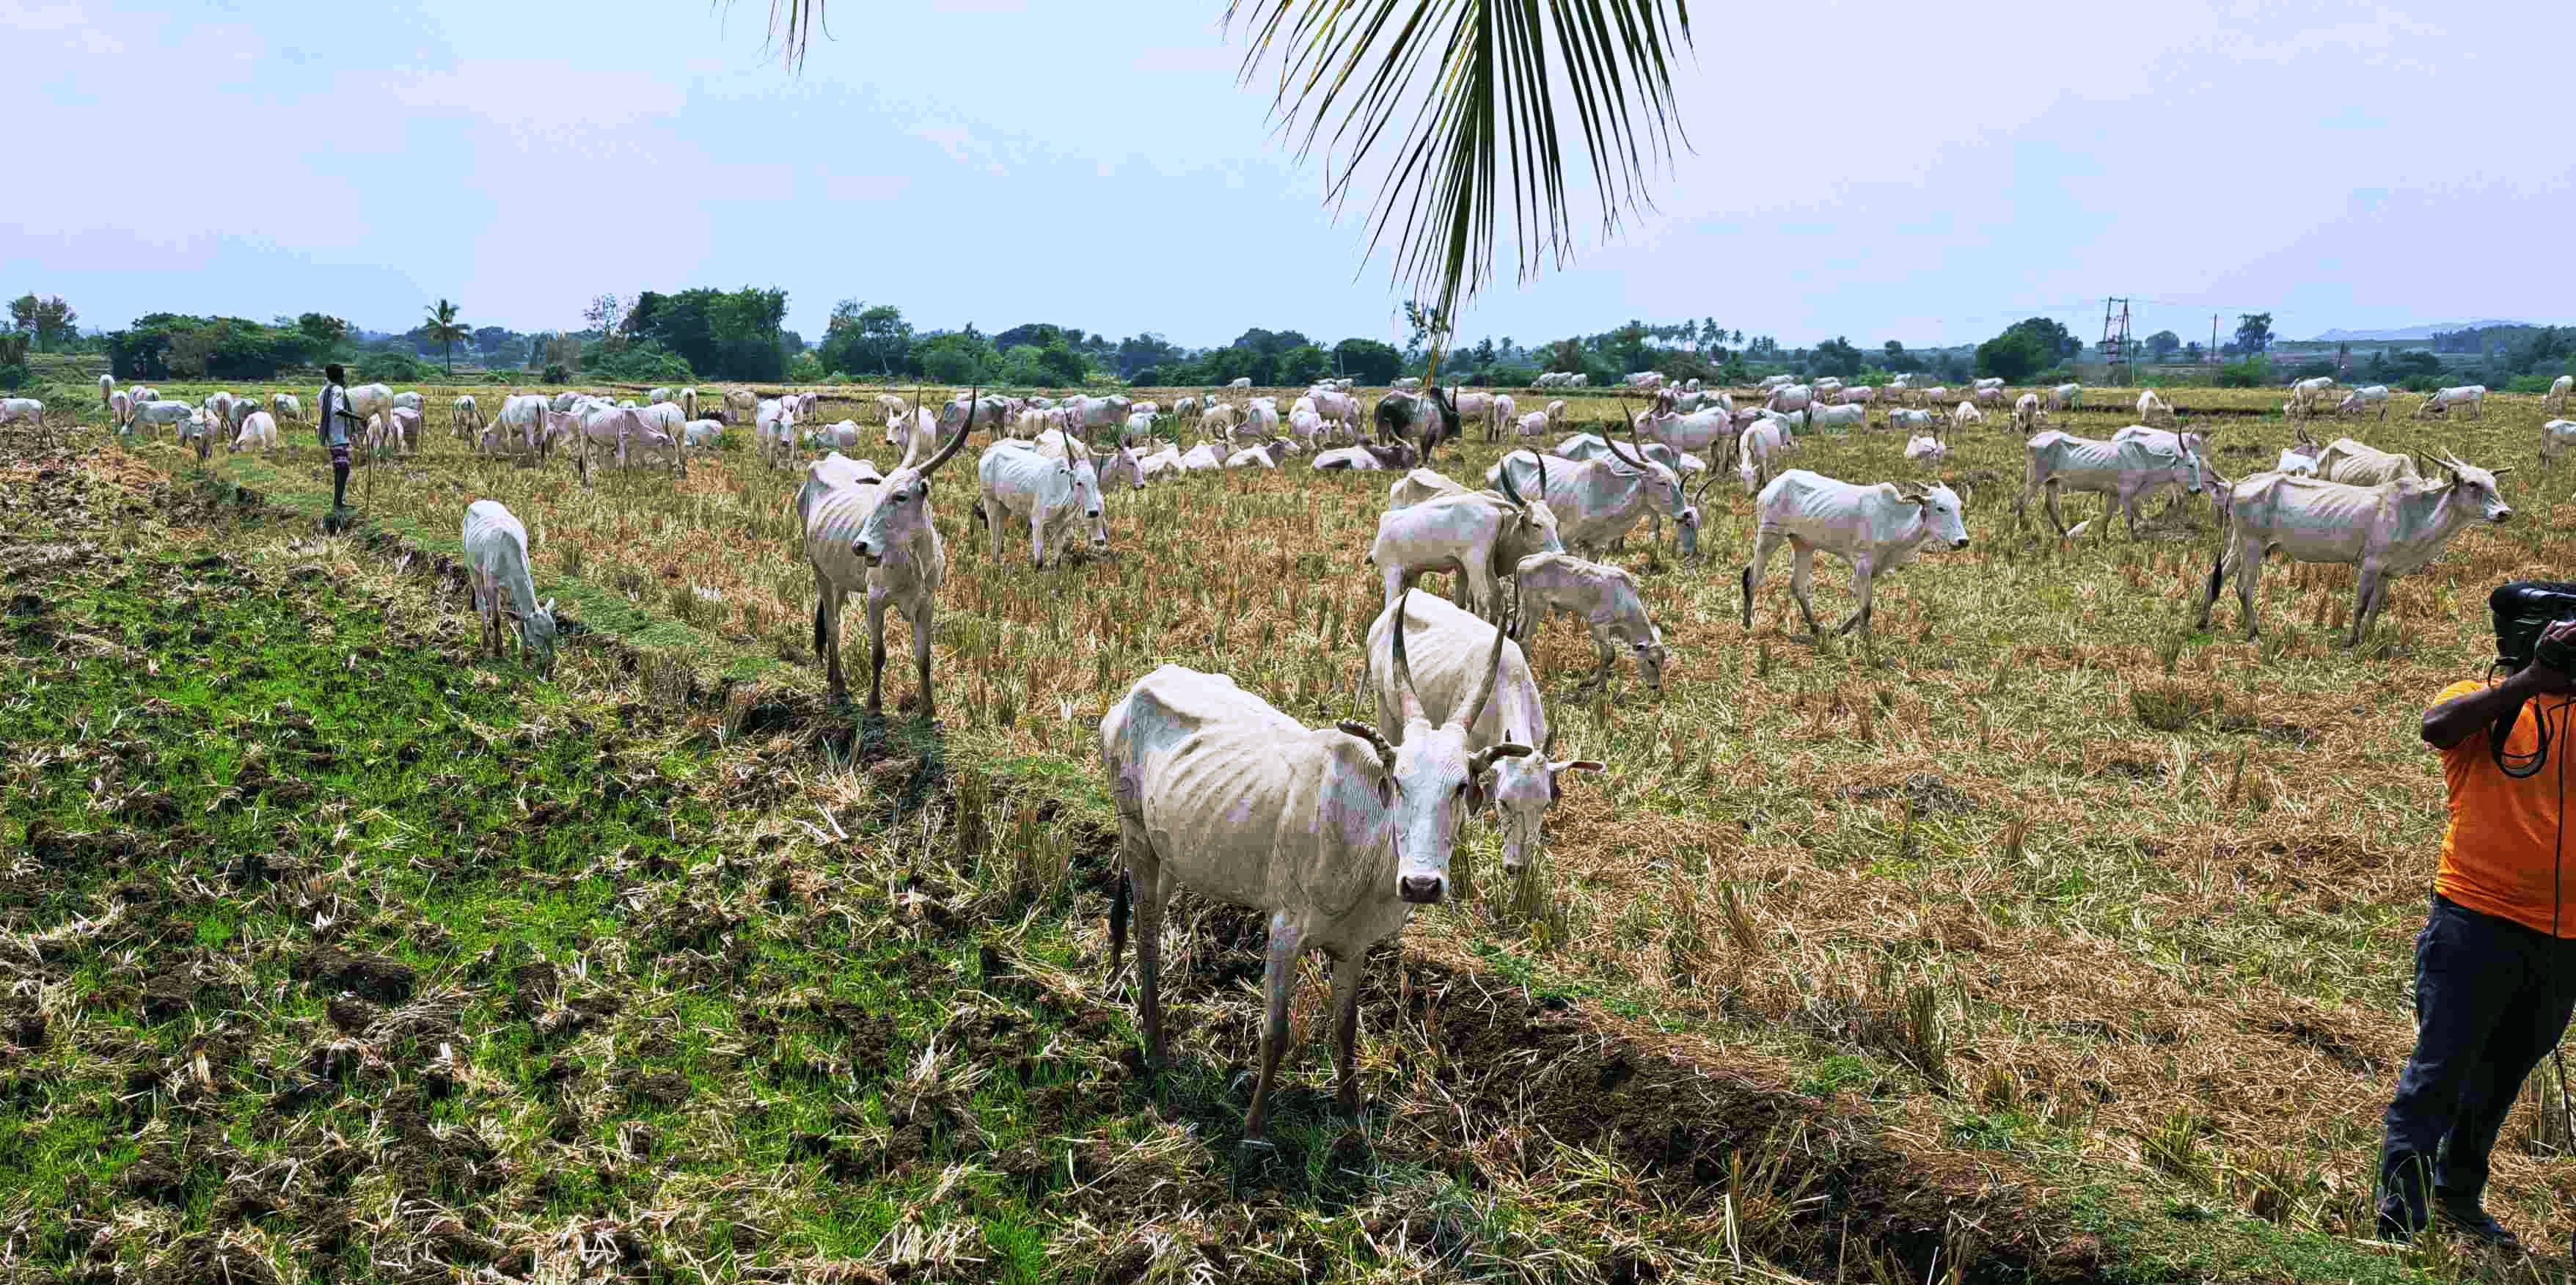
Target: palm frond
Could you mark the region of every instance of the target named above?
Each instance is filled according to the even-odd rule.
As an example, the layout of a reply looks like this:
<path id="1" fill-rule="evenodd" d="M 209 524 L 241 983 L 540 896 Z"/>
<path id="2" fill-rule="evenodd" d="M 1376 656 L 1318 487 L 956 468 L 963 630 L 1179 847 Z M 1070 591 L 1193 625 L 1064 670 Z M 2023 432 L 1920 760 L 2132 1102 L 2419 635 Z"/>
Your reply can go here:
<path id="1" fill-rule="evenodd" d="M 1686 0 L 1280 0 L 1229 0 L 1228 25 L 1243 19 L 1252 37 L 1240 73 L 1248 83 L 1278 54 L 1273 116 L 1303 159 L 1324 147 L 1328 201 L 1346 202 L 1373 155 L 1385 158 L 1371 216 L 1370 253 L 1391 244 L 1395 274 L 1449 317 L 1491 278 L 1499 207 L 1508 205 L 1514 222 L 1520 280 L 1566 260 L 1572 248 L 1564 134 L 1580 132 L 1605 235 L 1615 231 L 1625 210 L 1652 203 L 1645 186 L 1650 166 L 1669 159 L 1678 126 L 1672 60 L 1690 40 Z"/>

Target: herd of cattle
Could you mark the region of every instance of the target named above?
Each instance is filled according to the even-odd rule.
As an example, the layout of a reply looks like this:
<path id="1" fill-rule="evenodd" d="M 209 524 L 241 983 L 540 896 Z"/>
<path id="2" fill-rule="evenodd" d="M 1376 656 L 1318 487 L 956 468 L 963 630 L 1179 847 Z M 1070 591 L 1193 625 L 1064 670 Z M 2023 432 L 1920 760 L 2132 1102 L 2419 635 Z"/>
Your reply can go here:
<path id="1" fill-rule="evenodd" d="M 817 589 L 812 638 L 834 698 L 847 699 L 838 614 L 848 598 L 864 598 L 870 647 L 867 709 L 880 710 L 888 608 L 911 626 L 920 715 L 932 716 L 933 616 L 948 562 L 931 507 L 931 480 L 985 428 L 973 510 L 998 564 L 1011 531 L 1025 529 L 1035 567 L 1079 543 L 1106 547 L 1103 488 L 1227 468 L 1273 468 L 1311 449 L 1314 468 L 1397 472 L 1367 556 L 1385 591 L 1365 652 L 1376 717 L 1312 729 L 1221 675 L 1165 664 L 1137 681 L 1099 723 L 1099 746 L 1116 800 L 1126 875 L 1111 911 L 1110 980 L 1120 974 L 1132 896 L 1143 1031 L 1154 1063 L 1163 1061 L 1158 934 L 1174 886 L 1270 913 L 1262 1058 L 1246 1132 L 1261 1137 L 1297 958 L 1310 947 L 1332 955 L 1339 1098 L 1356 1106 L 1356 998 L 1364 952 L 1446 893 L 1459 821 L 1491 804 L 1512 871 L 1538 853 L 1543 820 L 1568 774 L 1603 770 L 1598 761 L 1553 758 L 1554 738 L 1524 643 L 1548 619 L 1569 614 L 1589 630 L 1599 665 L 1578 691 L 1612 680 L 1624 653 L 1658 692 L 1670 657 L 1631 572 L 1596 560 L 1643 522 L 1673 521 L 1681 553 L 1696 555 L 1711 462 L 1731 463 L 1758 516 L 1751 556 L 1739 572 L 1744 627 L 1772 554 L 1790 547 L 1792 595 L 1809 630 L 1821 637 L 1808 592 L 1818 550 L 1851 565 L 1856 608 L 1839 630 L 1869 632 L 1873 577 L 1969 542 L 1962 496 L 1937 480 L 1862 485 L 1784 466 L 1807 436 L 1865 426 L 1876 401 L 1920 465 L 1938 465 L 1953 435 L 2007 404 L 2000 380 L 1951 390 L 1775 380 L 1738 397 L 1648 375 L 1629 382 L 1653 401 L 1614 434 L 1573 432 L 1542 450 L 1510 449 L 1473 488 L 1426 466 L 1473 423 L 1492 440 L 1561 428 L 1563 401 L 1522 414 L 1505 394 L 1397 388 L 1366 411 L 1347 387 L 1319 383 L 1281 412 L 1274 397 L 1185 397 L 1169 408 L 1121 397 L 952 397 L 935 411 L 880 393 L 872 405 L 901 461 L 889 472 L 840 452 L 859 443 L 855 421 L 817 425 L 818 397 L 724 391 L 700 420 L 697 389 L 653 389 L 642 406 L 581 393 L 507 396 L 488 420 L 470 395 L 452 403 L 455 433 L 486 453 L 545 457 L 566 439 L 623 464 L 660 454 L 675 467 L 739 422 L 773 465 L 816 448 L 794 499 Z M 2346 439 L 2321 444 L 2303 427 L 2274 467 L 2230 481 L 2211 464 L 2208 428 L 2187 429 L 2152 389 L 2138 397 L 2139 422 L 2099 441 L 2043 426 L 2085 395 L 2073 385 L 2021 393 L 2010 412 L 2029 438 L 2016 522 L 2037 497 L 2062 535 L 2061 491 L 2099 492 L 2136 527 L 2140 502 L 2167 487 L 2211 495 L 2223 538 L 2202 599 L 2201 624 L 2233 572 L 2251 636 L 2257 573 L 2266 553 L 2360 567 L 2352 640 L 2365 635 L 2390 579 L 2424 566 L 2465 525 L 2510 519 L 2492 472 L 2449 456 L 2432 463 Z M 554 603 L 536 598 L 524 526 L 498 501 L 469 506 L 460 532 L 486 645 L 516 636 L 523 656 L 551 657 Z M 275 446 L 278 422 L 302 422 L 299 399 L 213 396 L 193 407 L 103 380 L 100 394 L 120 432 L 171 424 L 202 453 L 218 431 L 236 450 Z M 421 396 L 370 384 L 347 393 L 377 447 L 418 449 Z M 2419 415 L 2483 409 L 2483 388 L 2429 397 Z M 2291 414 L 2312 414 L 2332 386 L 2312 381 L 2292 388 Z M 2552 458 L 2576 440 L 2576 421 L 2550 420 L 2541 447 Z M 1415 590 L 1426 571 L 1452 575 L 1454 603 Z M 2385 389 L 2359 389 L 2337 409 L 2387 408 Z M 1181 451 L 1181 425 L 1211 436 Z"/>

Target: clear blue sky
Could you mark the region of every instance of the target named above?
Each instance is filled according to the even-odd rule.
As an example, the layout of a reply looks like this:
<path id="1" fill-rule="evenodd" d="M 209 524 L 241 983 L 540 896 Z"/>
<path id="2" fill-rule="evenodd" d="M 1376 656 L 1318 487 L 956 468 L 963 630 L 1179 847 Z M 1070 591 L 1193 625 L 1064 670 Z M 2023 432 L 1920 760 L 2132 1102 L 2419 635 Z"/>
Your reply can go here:
<path id="1" fill-rule="evenodd" d="M 1387 338 L 1396 299 L 1383 258 L 1363 267 L 1364 209 L 1326 210 L 1319 166 L 1298 166 L 1266 124 L 1267 94 L 1238 86 L 1220 0 L 1134 0 L 1114 6 L 960 0 L 908 6 L 841 0 L 800 78 L 762 54 L 766 0 L 716 12 L 703 3 L 127 3 L 0 0 L 0 43 L 13 51 L 9 218 L 0 228 L 0 288 L 67 295 L 92 329 L 160 310 L 266 317 L 318 309 L 376 329 L 410 326 L 434 296 L 455 298 L 473 325 L 575 327 L 587 296 L 704 285 L 786 287 L 792 327 L 817 340 L 834 300 L 894 301 L 921 328 L 1042 320 L 1207 346 L 1254 326 Z M 2575 277 L 2563 233 L 2576 200 L 2565 96 L 2576 6 L 2243 4 L 1949 6 L 1871 3 L 1693 7 L 1699 42 L 1680 93 L 1692 148 L 1653 183 L 1657 208 L 1525 288 L 1504 275 L 1461 321 L 1460 332 L 1534 342 L 1645 319 L 1706 317 L 1796 346 L 1841 333 L 1862 344 L 1974 342 L 2033 312 L 2098 335 L 2103 294 L 2138 296 L 2138 328 L 2206 337 L 2212 311 L 2271 310 L 2282 335 L 2486 316 L 2565 321 Z"/>

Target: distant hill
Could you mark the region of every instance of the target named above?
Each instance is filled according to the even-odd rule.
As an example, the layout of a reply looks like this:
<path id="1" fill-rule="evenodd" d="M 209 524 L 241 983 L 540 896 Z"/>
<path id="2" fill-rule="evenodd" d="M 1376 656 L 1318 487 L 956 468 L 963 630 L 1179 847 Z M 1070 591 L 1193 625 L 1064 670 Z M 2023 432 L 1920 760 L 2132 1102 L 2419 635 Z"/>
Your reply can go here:
<path id="1" fill-rule="evenodd" d="M 2433 323 L 2394 329 L 2364 330 L 2332 329 L 2306 342 L 2319 343 L 2354 341 L 2380 341 L 2431 340 L 2436 334 L 2493 327 L 2530 326 L 2538 323 L 2496 319 L 2483 319 L 2453 323 Z"/>

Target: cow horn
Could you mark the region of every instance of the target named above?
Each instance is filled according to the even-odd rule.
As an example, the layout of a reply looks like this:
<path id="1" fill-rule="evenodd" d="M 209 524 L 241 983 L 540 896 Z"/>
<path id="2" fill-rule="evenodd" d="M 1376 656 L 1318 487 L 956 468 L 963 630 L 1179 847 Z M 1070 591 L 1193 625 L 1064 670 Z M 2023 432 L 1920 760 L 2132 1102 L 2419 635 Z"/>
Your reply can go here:
<path id="1" fill-rule="evenodd" d="M 1546 480 L 1544 458 L 1544 454 L 1533 451 L 1532 456 L 1537 463 L 1538 497 L 1543 502 L 1546 494 Z"/>
<path id="2" fill-rule="evenodd" d="M 1399 702 L 1399 714 L 1407 720 L 1422 716 L 1422 703 L 1415 687 L 1405 648 L 1405 610 L 1407 591 L 1399 595 L 1393 609 L 1391 640 L 1392 665 Z"/>
<path id="3" fill-rule="evenodd" d="M 962 448 L 971 434 L 977 407 L 980 397 L 980 385 L 970 389 L 970 402 L 961 430 L 922 467 L 920 475 L 926 479 Z M 934 436 L 937 427 L 934 422 Z"/>
<path id="4" fill-rule="evenodd" d="M 1509 468 L 1510 456 L 1507 454 L 1497 467 L 1497 479 L 1504 494 L 1516 507 L 1526 509 L 1527 501 L 1519 494 L 1510 477 Z"/>
<path id="5" fill-rule="evenodd" d="M 1621 461 L 1639 472 L 1649 472 L 1641 458 L 1630 455 L 1620 450 L 1615 440 L 1604 434 L 1604 441 L 1611 453 Z M 1632 421 L 1629 425 L 1633 444 L 1636 438 L 1636 428 Z"/>
<path id="6" fill-rule="evenodd" d="M 1378 729 L 1354 720 L 1339 720 L 1335 727 L 1346 734 L 1368 741 L 1375 749 L 1385 769 L 1391 775 L 1395 772 L 1397 760 L 1397 751 Z"/>
<path id="7" fill-rule="evenodd" d="M 1463 705 L 1464 714 L 1458 721 L 1461 726 L 1471 729 L 1476 725 L 1498 685 L 1498 671 L 1504 647 L 1508 640 L 1508 625 L 1498 622 L 1493 644 L 1477 677 L 1477 685 Z"/>

